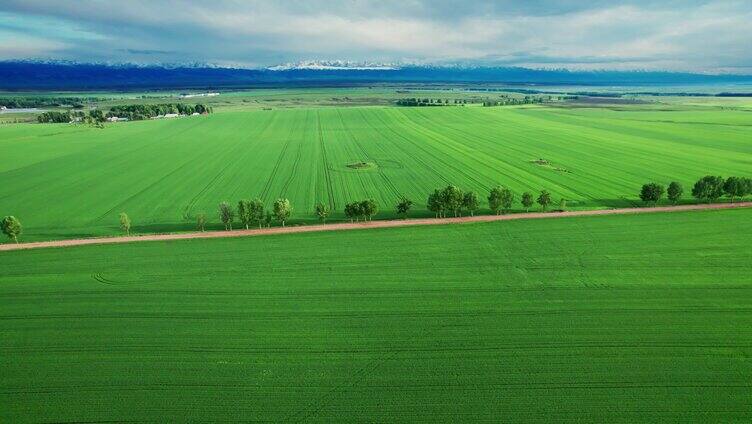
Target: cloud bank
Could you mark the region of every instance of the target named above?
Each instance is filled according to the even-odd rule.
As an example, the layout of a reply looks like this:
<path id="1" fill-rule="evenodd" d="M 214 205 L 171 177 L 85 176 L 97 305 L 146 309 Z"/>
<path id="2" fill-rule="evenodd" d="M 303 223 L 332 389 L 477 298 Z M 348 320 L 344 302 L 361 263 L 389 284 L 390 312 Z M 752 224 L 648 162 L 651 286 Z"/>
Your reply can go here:
<path id="1" fill-rule="evenodd" d="M 231 1 L 157 1 L 135 0 L 119 3 L 85 0 L 66 2 L 39 0 L 6 0 L 0 3 L 0 59 L 63 59 L 67 60 L 154 63 L 203 62 L 229 66 L 258 67 L 305 60 L 340 59 L 355 61 L 442 64 L 466 64 L 580 69 L 665 70 L 719 73 L 752 73 L 752 30 L 752 2 L 741 0 L 588 1 L 550 0 L 507 1 L 387 0 Z"/>

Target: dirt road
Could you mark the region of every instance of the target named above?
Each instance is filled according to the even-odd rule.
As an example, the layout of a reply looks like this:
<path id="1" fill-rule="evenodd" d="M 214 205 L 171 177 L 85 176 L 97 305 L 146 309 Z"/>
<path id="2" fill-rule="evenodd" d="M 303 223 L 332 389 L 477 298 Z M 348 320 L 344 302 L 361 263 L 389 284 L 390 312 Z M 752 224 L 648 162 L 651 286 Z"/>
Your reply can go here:
<path id="1" fill-rule="evenodd" d="M 505 215 L 486 215 L 471 217 L 447 218 L 428 218 L 401 220 L 380 220 L 368 222 L 302 226 L 229 231 L 215 231 L 188 233 L 162 234 L 99 238 L 79 239 L 11 244 L 0 244 L 0 251 L 4 251 L 56 247 L 65 247 L 98 244 L 128 243 L 133 242 L 178 240 L 193 239 L 239 237 L 311 232 L 400 227 L 423 225 L 439 225 L 529 219 L 563 218 L 568 217 L 604 215 L 670 212 L 721 209 L 744 208 L 752 207 L 752 202 L 741 202 L 737 203 L 704 204 L 663 207 L 630 208 L 565 212 L 531 213 L 520 213 Z"/>

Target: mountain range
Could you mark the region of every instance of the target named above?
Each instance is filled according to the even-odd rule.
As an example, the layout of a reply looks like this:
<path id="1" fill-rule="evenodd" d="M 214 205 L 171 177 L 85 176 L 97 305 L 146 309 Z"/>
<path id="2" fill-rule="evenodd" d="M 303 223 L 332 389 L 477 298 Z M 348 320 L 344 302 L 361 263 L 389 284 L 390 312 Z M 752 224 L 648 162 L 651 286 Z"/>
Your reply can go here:
<path id="1" fill-rule="evenodd" d="M 61 62 L 53 61 L 0 61 L 0 90 L 38 90 L 151 89 L 272 87 L 279 86 L 324 86 L 410 83 L 433 84 L 449 83 L 453 84 L 472 83 L 523 85 L 583 85 L 594 86 L 735 84 L 752 85 L 752 75 L 708 74 L 644 71 L 577 71 L 558 69 L 534 69 L 515 67 L 431 66 L 368 63 L 356 63 L 340 61 L 311 61 L 259 69 L 228 68 L 202 64 L 152 65 Z"/>

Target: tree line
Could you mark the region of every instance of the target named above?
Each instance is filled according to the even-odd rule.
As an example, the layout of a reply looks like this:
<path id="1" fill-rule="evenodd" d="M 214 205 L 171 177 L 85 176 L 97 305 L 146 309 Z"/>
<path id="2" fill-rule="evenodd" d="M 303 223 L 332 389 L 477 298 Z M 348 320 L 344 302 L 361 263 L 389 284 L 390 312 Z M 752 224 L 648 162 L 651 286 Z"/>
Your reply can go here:
<path id="1" fill-rule="evenodd" d="M 513 105 L 536 104 L 543 103 L 545 98 L 541 97 L 529 96 L 524 96 L 524 98 L 517 98 L 509 96 L 501 95 L 502 99 L 498 100 L 487 100 L 483 101 L 482 106 L 486 107 L 503 106 Z"/>
<path id="2" fill-rule="evenodd" d="M 102 99 L 95 97 L 51 97 L 36 96 L 32 97 L 8 97 L 0 98 L 0 106 L 4 106 L 8 108 L 32 108 L 55 107 L 72 107 L 75 109 L 79 109 L 84 107 L 84 103 L 88 103 L 95 102 Z"/>
<path id="3" fill-rule="evenodd" d="M 40 123 L 68 123 L 72 121 L 71 113 L 67 111 L 63 112 L 53 111 L 49 111 L 41 114 L 37 116 L 37 121 Z"/>
<path id="4" fill-rule="evenodd" d="M 181 103 L 167 103 L 163 104 L 142 104 L 120 105 L 112 106 L 107 114 L 108 117 L 113 117 L 126 118 L 130 120 L 143 120 L 162 115 L 173 114 L 186 115 L 190 115 L 194 113 L 204 114 L 213 112 L 212 107 L 202 104 L 198 104 L 194 105 Z"/>
<path id="5" fill-rule="evenodd" d="M 272 207 L 268 210 L 262 200 L 257 198 L 252 200 L 239 200 L 235 209 L 227 202 L 221 202 L 218 207 L 219 217 L 226 230 L 232 230 L 236 219 L 246 230 L 255 225 L 259 228 L 270 227 L 275 220 L 284 227 L 292 214 L 292 205 L 287 198 L 279 198 L 273 202 Z M 438 219 L 451 215 L 457 217 L 466 212 L 472 216 L 480 209 L 480 199 L 478 193 L 471 191 L 463 191 L 453 184 L 429 193 L 425 205 Z M 752 178 L 731 176 L 725 179 L 719 176 L 707 175 L 698 180 L 693 186 L 691 192 L 693 197 L 703 202 L 714 202 L 723 197 L 728 197 L 731 202 L 752 195 Z M 684 194 L 683 186 L 678 182 L 673 181 L 666 187 L 660 184 L 652 182 L 643 185 L 639 194 L 640 199 L 648 205 L 657 205 L 665 195 L 672 204 L 678 204 Z M 515 204 L 517 194 L 505 186 L 496 186 L 490 190 L 486 198 L 490 210 L 495 214 L 509 213 Z M 368 221 L 379 212 L 379 205 L 373 198 L 346 203 L 343 212 L 351 222 Z M 544 213 L 550 208 L 553 202 L 552 194 L 542 189 L 537 195 L 530 192 L 522 192 L 519 202 L 527 213 L 536 203 Z M 15 216 L 5 216 L 0 222 L 0 230 L 10 239 L 17 243 L 22 230 L 21 222 Z M 406 219 L 414 204 L 411 199 L 402 196 L 394 206 L 395 214 Z M 314 206 L 315 213 L 320 221 L 325 223 L 332 211 L 327 204 L 320 202 Z M 131 228 L 131 221 L 128 215 L 124 212 L 119 214 L 119 225 L 122 231 L 129 236 Z M 206 213 L 200 213 L 195 216 L 198 231 L 204 231 L 208 221 Z M 562 197 L 558 204 L 558 210 L 565 211 L 568 203 Z"/>
<path id="6" fill-rule="evenodd" d="M 74 121 L 91 124 L 100 124 L 106 122 L 107 118 L 112 117 L 125 118 L 129 120 L 144 120 L 163 115 L 169 114 L 190 115 L 194 113 L 204 114 L 213 112 L 213 108 L 204 104 L 198 104 L 194 105 L 179 103 L 169 103 L 165 104 L 146 104 L 124 105 L 112 106 L 107 113 L 100 109 L 92 109 L 87 112 L 83 111 L 49 111 L 38 115 L 37 119 L 39 123 L 68 123 Z"/>
<path id="7" fill-rule="evenodd" d="M 396 105 L 401 106 L 415 107 L 434 106 L 447 106 L 451 104 L 466 104 L 468 100 L 460 99 L 455 99 L 451 103 L 450 99 L 443 99 L 421 98 L 404 98 L 396 101 Z"/>
<path id="8" fill-rule="evenodd" d="M 742 199 L 747 196 L 752 195 L 752 178 L 731 176 L 725 179 L 720 176 L 707 175 L 698 180 L 693 186 L 690 194 L 699 201 L 710 203 L 716 201 L 722 197 L 728 197 L 732 203 L 737 199 Z M 683 186 L 678 182 L 673 181 L 669 184 L 667 188 L 658 183 L 652 182 L 643 185 L 639 194 L 640 199 L 647 204 L 656 206 L 663 198 L 665 194 L 669 201 L 675 205 L 680 201 L 684 193 Z"/>
<path id="9" fill-rule="evenodd" d="M 450 214 L 456 217 L 461 216 L 463 212 L 469 213 L 473 217 L 480 207 L 479 195 L 473 191 L 464 192 L 454 185 L 449 185 L 442 189 L 436 189 L 428 195 L 426 205 L 428 210 L 435 213 L 436 218 L 445 217 Z M 502 186 L 496 186 L 490 190 L 487 199 L 490 210 L 495 214 L 506 213 L 510 212 L 515 202 L 515 193 L 509 188 Z M 550 192 L 543 190 L 536 196 L 529 192 L 522 193 L 520 202 L 527 212 L 536 202 L 540 207 L 545 212 L 553 201 Z M 561 209 L 566 208 L 566 200 L 561 199 L 559 204 Z"/>
<path id="10" fill-rule="evenodd" d="M 264 202 L 257 198 L 253 200 L 239 200 L 237 206 L 237 210 L 233 208 L 228 202 L 221 202 L 218 207 L 220 220 L 224 225 L 226 230 L 232 230 L 234 222 L 236 218 L 245 229 L 249 229 L 251 225 L 257 225 L 261 229 L 265 224 L 268 228 L 275 218 L 284 227 L 292 212 L 291 202 L 288 199 L 282 198 L 275 200 L 270 211 L 267 211 Z M 205 214 L 199 214 L 197 217 L 197 226 L 200 231 L 204 231 L 206 220 Z"/>

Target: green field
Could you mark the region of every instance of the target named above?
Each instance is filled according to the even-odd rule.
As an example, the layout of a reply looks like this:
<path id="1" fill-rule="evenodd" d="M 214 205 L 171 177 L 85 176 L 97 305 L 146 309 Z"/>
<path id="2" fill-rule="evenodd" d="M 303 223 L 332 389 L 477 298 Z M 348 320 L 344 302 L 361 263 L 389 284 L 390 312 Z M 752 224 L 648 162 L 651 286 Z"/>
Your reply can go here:
<path id="1" fill-rule="evenodd" d="M 752 129 L 747 111 L 680 108 L 663 110 L 635 105 L 616 108 L 512 107 L 383 108 L 300 108 L 216 113 L 205 117 L 112 124 L 103 129 L 72 125 L 5 125 L 0 128 L 0 181 L 0 215 L 16 215 L 25 226 L 25 241 L 116 234 L 118 213 L 128 212 L 137 232 L 191 230 L 196 213 L 206 212 L 217 228 L 216 206 L 219 202 L 259 196 L 269 205 L 277 196 L 289 197 L 294 208 L 293 222 L 311 222 L 316 201 L 328 202 L 341 220 L 344 203 L 372 196 L 382 207 L 377 219 L 393 217 L 392 208 L 399 196 L 407 196 L 417 203 L 416 215 L 427 215 L 424 204 L 428 191 L 451 183 L 485 196 L 489 188 L 502 183 L 517 192 L 550 190 L 555 202 L 564 197 L 572 209 L 635 206 L 640 185 L 652 180 L 666 184 L 676 179 L 688 187 L 703 174 L 748 175 L 752 166 Z M 360 162 L 375 164 L 365 169 L 352 169 L 347 165 Z M 531 161 L 543 158 L 551 163 L 542 167 Z"/>
<path id="2" fill-rule="evenodd" d="M 576 218 L 287 235 L 270 237 L 163 242 L 4 252 L 0 277 L 0 422 L 210 421 L 325 422 L 579 421 L 604 422 L 749 422 L 752 418 L 752 289 L 749 271 L 752 209 L 704 212 Z"/>

